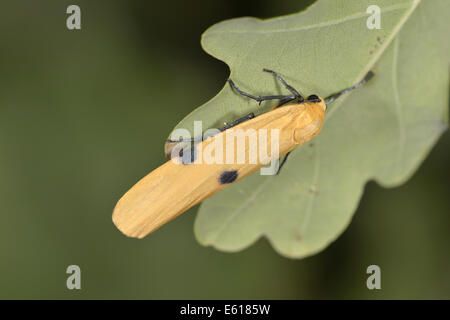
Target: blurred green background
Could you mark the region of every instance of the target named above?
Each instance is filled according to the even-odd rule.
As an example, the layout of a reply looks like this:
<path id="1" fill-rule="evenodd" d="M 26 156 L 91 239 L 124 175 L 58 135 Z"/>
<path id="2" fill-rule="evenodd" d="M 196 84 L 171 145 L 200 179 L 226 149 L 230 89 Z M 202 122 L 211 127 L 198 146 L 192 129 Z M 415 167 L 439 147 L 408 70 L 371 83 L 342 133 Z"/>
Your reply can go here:
<path id="1" fill-rule="evenodd" d="M 352 223 L 341 237 L 320 254 L 301 260 L 290 260 L 277 255 L 264 239 L 246 250 L 231 254 L 200 246 L 194 238 L 192 230 L 197 207 L 142 240 L 128 239 L 112 225 L 111 216 L 115 204 L 125 191 L 147 173 L 164 162 L 163 144 L 171 129 L 188 113 L 214 96 L 223 86 L 228 75 L 228 66 L 204 53 L 200 46 L 200 35 L 209 26 L 224 19 L 248 15 L 263 18 L 296 12 L 314 1 L 285 0 L 273 1 L 159 1 L 7 1 L 2 2 L 0 33 L 0 298 L 115 299 L 240 299 L 357 298 L 368 299 L 391 298 L 450 298 L 450 240 L 449 159 L 450 135 L 447 131 L 411 180 L 399 188 L 383 189 L 373 182 L 369 183 Z M 66 9 L 71 3 L 81 6 L 82 30 L 70 32 L 66 27 Z M 366 288 L 366 267 L 372 264 L 380 265 L 382 273 L 382 289 L 371 291 Z M 82 274 L 82 290 L 66 289 L 66 267 L 72 264 L 80 265 Z"/>

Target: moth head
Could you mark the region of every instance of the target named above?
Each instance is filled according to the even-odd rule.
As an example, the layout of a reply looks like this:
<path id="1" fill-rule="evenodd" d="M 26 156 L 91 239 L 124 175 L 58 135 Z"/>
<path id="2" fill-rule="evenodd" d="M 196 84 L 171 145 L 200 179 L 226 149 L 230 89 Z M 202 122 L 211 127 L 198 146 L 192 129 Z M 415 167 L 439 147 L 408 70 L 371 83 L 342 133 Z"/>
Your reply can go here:
<path id="1" fill-rule="evenodd" d="M 321 105 L 325 112 L 327 107 L 325 101 L 320 97 L 318 95 L 312 94 L 306 98 L 306 102 L 311 103 L 316 103 Z"/>

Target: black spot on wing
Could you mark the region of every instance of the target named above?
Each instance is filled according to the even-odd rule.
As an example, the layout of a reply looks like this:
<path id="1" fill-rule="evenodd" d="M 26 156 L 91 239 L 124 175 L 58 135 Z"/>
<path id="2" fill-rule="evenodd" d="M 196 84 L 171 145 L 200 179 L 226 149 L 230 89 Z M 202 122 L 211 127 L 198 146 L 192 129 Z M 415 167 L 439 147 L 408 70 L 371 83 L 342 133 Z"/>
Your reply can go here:
<path id="1" fill-rule="evenodd" d="M 225 171 L 220 175 L 219 180 L 220 184 L 229 184 L 233 182 L 237 179 L 238 175 L 238 171 L 234 170 L 232 171 Z"/>

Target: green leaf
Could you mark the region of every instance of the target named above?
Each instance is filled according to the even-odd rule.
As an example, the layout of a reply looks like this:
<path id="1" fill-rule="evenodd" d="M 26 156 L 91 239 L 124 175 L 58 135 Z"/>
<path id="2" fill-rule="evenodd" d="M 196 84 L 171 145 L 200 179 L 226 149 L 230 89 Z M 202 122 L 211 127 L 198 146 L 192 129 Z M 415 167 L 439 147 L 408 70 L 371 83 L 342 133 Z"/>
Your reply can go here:
<path id="1" fill-rule="evenodd" d="M 308 144 L 295 150 L 279 176 L 262 176 L 256 173 L 225 189 L 202 204 L 195 223 L 195 233 L 200 243 L 226 251 L 237 251 L 249 246 L 262 236 L 266 237 L 277 251 L 284 256 L 298 258 L 313 254 L 323 249 L 343 232 L 350 222 L 367 181 L 372 179 L 387 187 L 397 186 L 411 176 L 447 126 L 450 42 L 448 37 L 450 8 L 450 1 L 390 0 L 319 0 L 306 11 L 283 17 L 266 20 L 243 18 L 218 23 L 207 30 L 202 37 L 202 45 L 207 52 L 230 65 L 232 79 L 244 90 L 257 95 L 286 93 L 272 76 L 262 72 L 262 67 L 276 70 L 294 87 L 306 96 L 315 93 L 323 97 L 352 85 L 361 79 L 371 69 L 376 74 L 369 84 L 341 98 L 329 107 L 322 132 Z M 251 112 L 261 113 L 271 107 L 269 102 L 259 107 L 255 101 L 237 95 L 226 84 L 219 94 L 210 101 L 195 110 L 179 123 L 177 127 L 192 130 L 194 120 L 202 120 L 204 129 L 221 126 L 222 122 L 236 119 Z M 381 29 L 368 29 L 366 8 L 374 3 L 381 8 Z"/>

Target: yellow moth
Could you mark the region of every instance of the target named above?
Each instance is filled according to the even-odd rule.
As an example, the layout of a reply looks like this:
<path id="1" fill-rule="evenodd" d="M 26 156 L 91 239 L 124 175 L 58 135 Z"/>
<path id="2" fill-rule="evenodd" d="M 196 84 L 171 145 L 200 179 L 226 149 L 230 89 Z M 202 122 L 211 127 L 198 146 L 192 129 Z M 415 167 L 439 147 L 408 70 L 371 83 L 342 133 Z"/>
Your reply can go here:
<path id="1" fill-rule="evenodd" d="M 263 167 L 278 157 L 285 156 L 278 169 L 282 167 L 291 151 L 307 142 L 317 135 L 321 130 L 328 104 L 344 94 L 362 85 L 372 77 L 373 73 L 369 72 L 361 82 L 349 88 L 336 93 L 325 99 L 315 95 L 310 95 L 306 99 L 284 81 L 276 72 L 265 69 L 263 70 L 274 74 L 283 85 L 290 91 L 291 95 L 284 95 L 256 97 L 241 90 L 229 79 L 230 85 L 240 94 L 259 102 L 267 100 L 280 100 L 279 104 L 270 111 L 257 116 L 251 114 L 232 123 L 219 130 L 220 132 L 205 140 L 197 143 L 188 150 L 189 161 L 185 161 L 186 155 L 181 153 L 179 157 L 174 157 L 148 174 L 123 195 L 116 205 L 112 219 L 119 230 L 129 237 L 142 238 L 197 204 L 235 182 Z M 268 134 L 262 139 L 262 135 L 254 135 L 252 139 L 257 148 L 265 145 L 265 152 L 257 152 L 258 162 L 238 161 L 240 156 L 247 160 L 255 156 L 255 150 L 250 142 L 251 136 L 245 136 L 245 145 L 236 144 L 232 132 L 247 132 L 251 130 L 259 130 L 263 132 L 276 131 L 278 134 L 275 141 L 274 137 Z M 227 150 L 223 154 L 218 150 Z M 277 143 L 277 149 L 272 147 Z M 216 161 L 211 162 L 211 157 Z"/>

